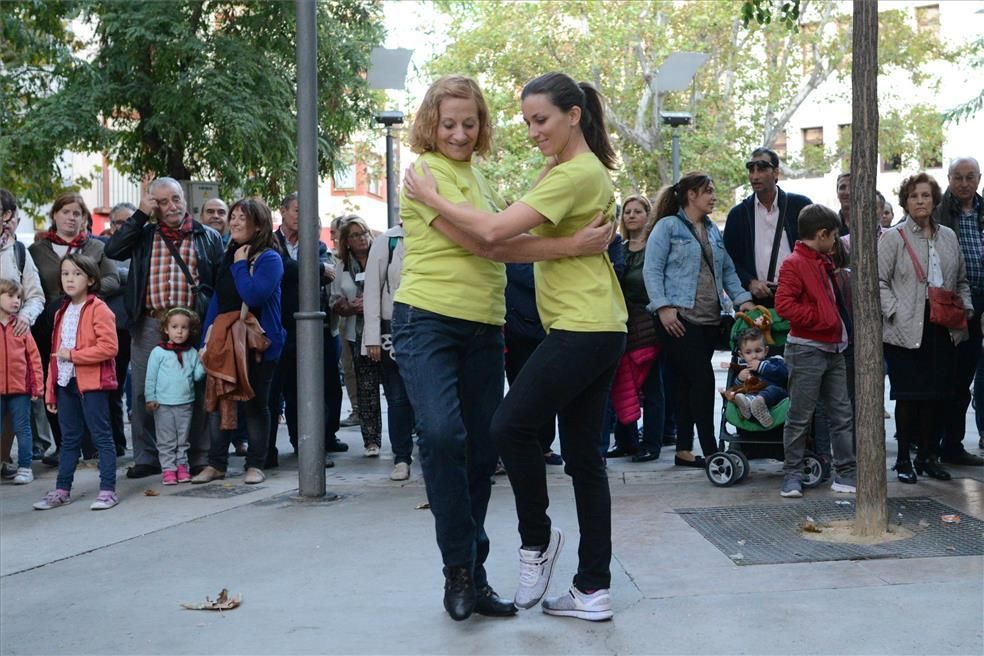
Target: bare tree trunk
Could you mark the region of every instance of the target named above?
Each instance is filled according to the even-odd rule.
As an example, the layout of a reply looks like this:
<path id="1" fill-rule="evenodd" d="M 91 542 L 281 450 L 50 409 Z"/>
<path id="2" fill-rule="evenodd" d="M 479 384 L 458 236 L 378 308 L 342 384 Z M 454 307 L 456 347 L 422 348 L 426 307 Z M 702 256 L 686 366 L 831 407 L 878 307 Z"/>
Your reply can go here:
<path id="1" fill-rule="evenodd" d="M 858 472 L 856 503 L 855 534 L 863 536 L 882 535 L 887 530 L 885 441 L 883 407 L 884 389 L 881 314 L 878 285 L 877 248 L 878 225 L 876 206 L 878 111 L 877 81 L 878 67 L 878 3 L 870 0 L 853 0 L 852 123 L 851 187 L 852 245 L 853 261 L 855 382 L 856 396 L 855 428 Z"/>

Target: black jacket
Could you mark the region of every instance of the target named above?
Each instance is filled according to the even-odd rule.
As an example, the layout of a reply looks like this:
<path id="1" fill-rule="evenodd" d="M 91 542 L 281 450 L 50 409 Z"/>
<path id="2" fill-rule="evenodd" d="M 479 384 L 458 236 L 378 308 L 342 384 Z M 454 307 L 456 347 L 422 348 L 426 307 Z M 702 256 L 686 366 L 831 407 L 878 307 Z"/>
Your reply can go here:
<path id="1" fill-rule="evenodd" d="M 105 248 L 105 256 L 118 260 L 131 259 L 129 273 L 124 293 L 124 302 L 130 328 L 134 327 L 145 313 L 145 304 L 154 236 L 157 231 L 157 223 L 148 223 L 148 216 L 138 209 L 130 218 L 125 221 L 111 238 Z M 209 297 L 212 293 L 223 254 L 221 235 L 211 228 L 193 220 L 192 238 L 196 253 L 199 285 Z"/>
<path id="2" fill-rule="evenodd" d="M 933 218 L 940 224 L 948 227 L 954 231 L 959 237 L 959 218 L 961 214 L 960 203 L 951 193 L 949 189 L 944 193 L 942 201 L 934 211 Z M 981 230 L 984 231 L 984 202 L 981 195 L 975 193 L 975 200 L 978 205 L 978 224 Z"/>
<path id="3" fill-rule="evenodd" d="M 732 259 L 742 285 L 747 289 L 751 281 L 758 278 L 755 261 L 755 194 L 753 193 L 729 211 L 723 233 L 725 248 Z M 780 188 L 776 199 L 784 225 L 785 233 L 791 253 L 798 238 L 798 217 L 801 210 L 813 202 L 807 197 L 792 193 L 787 193 Z"/>
<path id="4" fill-rule="evenodd" d="M 287 342 L 293 344 L 296 339 L 296 322 L 293 314 L 299 310 L 299 266 L 298 261 L 291 258 L 287 246 L 287 240 L 280 229 L 273 233 L 280 243 L 284 265 L 284 274 L 281 284 L 281 313 L 283 326 L 287 332 Z M 324 242 L 319 241 L 319 261 L 321 265 L 331 264 L 331 256 Z M 321 298 L 320 303 L 322 311 L 326 312 L 326 321 L 330 314 L 325 287 L 322 283 L 320 294 Z"/>

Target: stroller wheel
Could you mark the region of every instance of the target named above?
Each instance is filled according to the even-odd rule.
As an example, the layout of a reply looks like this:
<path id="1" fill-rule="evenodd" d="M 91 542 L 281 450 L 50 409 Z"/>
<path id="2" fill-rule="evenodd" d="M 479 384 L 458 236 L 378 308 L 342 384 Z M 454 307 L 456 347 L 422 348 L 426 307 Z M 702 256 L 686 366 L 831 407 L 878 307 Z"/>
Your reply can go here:
<path id="1" fill-rule="evenodd" d="M 735 483 L 743 481 L 748 475 L 750 467 L 747 457 L 742 452 L 735 450 L 730 450 L 725 453 L 734 461 L 737 473 Z"/>
<path id="2" fill-rule="evenodd" d="M 706 461 L 705 471 L 708 478 L 712 484 L 718 487 L 727 487 L 732 485 L 738 480 L 736 463 L 728 454 L 721 452 L 717 452 L 710 456 Z"/>
<path id="3" fill-rule="evenodd" d="M 806 488 L 813 488 L 819 485 L 823 479 L 823 466 L 821 461 L 813 452 L 808 452 L 804 455 L 803 466 L 802 486 Z"/>

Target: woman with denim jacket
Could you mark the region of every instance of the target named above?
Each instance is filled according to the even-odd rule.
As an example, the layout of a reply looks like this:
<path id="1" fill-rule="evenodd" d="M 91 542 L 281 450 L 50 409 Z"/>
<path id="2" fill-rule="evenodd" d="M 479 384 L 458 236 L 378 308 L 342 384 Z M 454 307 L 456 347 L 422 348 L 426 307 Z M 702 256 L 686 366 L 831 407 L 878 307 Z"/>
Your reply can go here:
<path id="1" fill-rule="evenodd" d="M 752 307 L 751 294 L 741 286 L 732 260 L 725 250 L 722 234 L 707 215 L 715 208 L 714 182 L 705 173 L 693 172 L 681 178 L 677 184 L 663 189 L 657 201 L 656 216 L 660 216 L 647 242 L 643 275 L 650 302 L 648 309 L 659 316 L 657 324 L 666 355 L 677 376 L 678 432 L 675 464 L 679 466 L 704 467 L 704 459 L 692 454 L 693 434 L 695 425 L 704 457 L 717 451 L 713 423 L 714 401 L 714 375 L 711 359 L 720 329 L 723 292 L 743 310 Z"/>

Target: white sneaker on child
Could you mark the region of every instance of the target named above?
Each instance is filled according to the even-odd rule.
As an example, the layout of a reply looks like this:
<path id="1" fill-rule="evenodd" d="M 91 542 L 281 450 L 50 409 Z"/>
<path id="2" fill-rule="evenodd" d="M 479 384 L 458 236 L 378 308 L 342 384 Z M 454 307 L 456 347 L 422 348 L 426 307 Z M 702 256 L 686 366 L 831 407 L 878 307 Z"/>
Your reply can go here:
<path id="1" fill-rule="evenodd" d="M 774 420 L 770 413 L 769 409 L 764 398 L 760 396 L 755 396 L 752 400 L 750 406 L 751 413 L 758 422 L 765 428 L 770 428 L 774 424 Z"/>
<path id="2" fill-rule="evenodd" d="M 31 483 L 34 479 L 32 468 L 18 468 L 13 480 L 14 484 L 21 485 Z"/>
<path id="3" fill-rule="evenodd" d="M 105 491 L 100 491 L 95 501 L 90 506 L 90 510 L 103 510 L 112 508 L 118 504 L 118 497 L 114 491 L 103 490 Z"/>
<path id="4" fill-rule="evenodd" d="M 736 393 L 734 399 L 734 403 L 738 409 L 741 416 L 745 419 L 751 418 L 752 412 L 749 398 L 743 393 Z"/>

